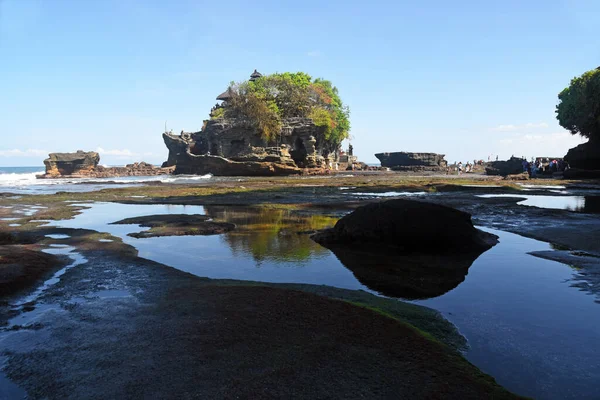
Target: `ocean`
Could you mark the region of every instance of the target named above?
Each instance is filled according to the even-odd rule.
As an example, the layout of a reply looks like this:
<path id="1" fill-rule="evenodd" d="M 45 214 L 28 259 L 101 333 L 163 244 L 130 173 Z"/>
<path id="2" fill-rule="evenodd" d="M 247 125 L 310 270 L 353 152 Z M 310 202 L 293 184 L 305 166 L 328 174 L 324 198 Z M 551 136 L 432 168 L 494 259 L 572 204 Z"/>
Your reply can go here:
<path id="1" fill-rule="evenodd" d="M 49 179 L 37 179 L 36 176 L 45 173 L 44 167 L 37 167 L 27 166 L 25 167 L 0 167 L 0 193 L 25 194 L 52 194 L 60 191 L 71 192 L 84 192 L 119 187 L 127 187 L 146 183 L 159 181 L 165 183 L 188 183 L 207 182 L 214 179 L 211 174 L 198 176 L 196 175 L 183 175 L 131 176 L 107 178 L 71 178 Z"/>

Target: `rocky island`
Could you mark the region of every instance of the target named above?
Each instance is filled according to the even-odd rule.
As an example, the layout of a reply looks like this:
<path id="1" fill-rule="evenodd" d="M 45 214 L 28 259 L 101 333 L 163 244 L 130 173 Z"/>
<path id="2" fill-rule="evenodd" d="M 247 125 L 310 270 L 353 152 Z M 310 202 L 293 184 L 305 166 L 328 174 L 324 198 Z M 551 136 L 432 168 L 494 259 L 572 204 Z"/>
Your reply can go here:
<path id="1" fill-rule="evenodd" d="M 323 173 L 328 168 L 341 161 L 339 156 L 342 140 L 347 139 L 349 129 L 348 110 L 339 97 L 337 89 L 328 80 L 314 79 L 302 72 L 276 74 L 264 76 L 255 70 L 248 81 L 234 84 L 216 98 L 218 102 L 210 112 L 210 119 L 205 121 L 202 129 L 197 132 L 182 132 L 178 135 L 168 132 L 163 133 L 163 139 L 169 151 L 168 159 L 162 167 L 175 167 L 174 174 L 197 174 L 263 176 Z"/>
<path id="2" fill-rule="evenodd" d="M 45 168 L 45 174 L 36 176 L 41 179 L 63 178 L 65 177 L 78 178 L 104 178 L 128 176 L 151 176 L 169 174 L 172 172 L 173 168 L 166 167 L 162 168 L 157 167 L 143 161 L 138 163 L 129 164 L 123 167 L 106 167 L 99 165 L 100 157 L 98 153 L 93 151 L 86 152 L 79 150 L 75 153 L 50 153 L 48 158 L 44 160 Z"/>

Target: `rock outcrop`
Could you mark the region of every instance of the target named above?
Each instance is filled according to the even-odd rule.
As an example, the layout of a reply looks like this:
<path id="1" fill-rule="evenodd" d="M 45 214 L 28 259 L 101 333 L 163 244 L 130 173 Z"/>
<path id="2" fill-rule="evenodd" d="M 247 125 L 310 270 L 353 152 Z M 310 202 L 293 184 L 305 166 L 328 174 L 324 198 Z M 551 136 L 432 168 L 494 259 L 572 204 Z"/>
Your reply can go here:
<path id="1" fill-rule="evenodd" d="M 270 146 L 254 127 L 240 120 L 219 118 L 208 121 L 203 131 L 192 133 L 183 132 L 179 135 L 163 132 L 163 139 L 169 151 L 168 159 L 162 166 L 175 166 L 174 174 L 205 174 L 210 173 L 214 175 L 279 175 L 302 174 L 306 169 L 322 171 L 328 161 L 333 159 L 333 149 L 328 149 L 320 140 L 323 136 L 322 128 L 316 126 L 310 118 L 290 118 L 283 121 L 283 127 L 277 138 L 277 146 Z"/>
<path id="2" fill-rule="evenodd" d="M 600 171 L 600 138 L 595 140 L 590 140 L 587 142 L 570 149 L 564 158 L 571 168 L 583 170 L 591 170 Z"/>
<path id="3" fill-rule="evenodd" d="M 447 161 L 443 158 L 446 155 L 434 153 L 421 153 L 399 152 L 387 152 L 385 153 L 378 153 L 374 155 L 380 160 L 382 166 L 401 171 L 439 171 L 444 170 L 447 166 Z"/>
<path id="4" fill-rule="evenodd" d="M 83 176 L 90 176 L 98 165 L 100 158 L 98 152 L 85 152 L 80 150 L 74 153 L 50 153 L 49 158 L 44 160 L 45 167 L 46 169 L 44 177 L 49 178 L 78 175 Z"/>
<path id="5" fill-rule="evenodd" d="M 393 199 L 359 207 L 354 211 L 340 219 L 333 228 L 322 231 L 312 236 L 313 240 L 327 247 L 334 245 L 366 246 L 367 248 L 384 247 L 391 248 L 403 252 L 433 254 L 475 253 L 485 251 L 497 243 L 497 237 L 477 229 L 472 225 L 470 214 L 448 207 L 436 204 L 406 199 Z"/>
<path id="6" fill-rule="evenodd" d="M 50 153 L 48 159 L 44 160 L 46 170 L 44 175 L 36 176 L 39 178 L 46 179 L 70 177 L 73 178 L 104 178 L 128 176 L 152 176 L 168 174 L 172 173 L 173 168 L 159 168 L 148 163 L 142 162 L 130 164 L 123 167 L 106 167 L 98 165 L 100 158 L 98 153 L 94 152 L 88 152 L 78 151 L 74 153 Z"/>
<path id="7" fill-rule="evenodd" d="M 511 157 L 509 160 L 503 161 L 495 161 L 488 163 L 485 169 L 487 175 L 497 175 L 504 176 L 521 174 L 523 171 L 523 159 L 515 157 Z"/>
<path id="8" fill-rule="evenodd" d="M 497 243 L 497 236 L 476 229 L 472 224 L 470 214 L 441 205 L 412 200 L 395 199 L 362 206 L 339 220 L 333 228 L 321 231 L 310 238 L 333 251 L 338 258 L 355 276 L 359 281 L 371 289 L 387 296 L 418 299 L 438 296 L 454 288 L 464 280 L 469 268 L 479 255 Z"/>

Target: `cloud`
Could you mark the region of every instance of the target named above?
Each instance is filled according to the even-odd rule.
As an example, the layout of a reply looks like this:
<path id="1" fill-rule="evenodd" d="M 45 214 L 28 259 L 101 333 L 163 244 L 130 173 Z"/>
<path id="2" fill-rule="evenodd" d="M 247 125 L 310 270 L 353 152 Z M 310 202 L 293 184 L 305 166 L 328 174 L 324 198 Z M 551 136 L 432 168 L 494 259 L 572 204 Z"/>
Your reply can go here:
<path id="1" fill-rule="evenodd" d="M 46 156 L 50 153 L 47 150 L 35 149 L 19 150 L 21 149 L 13 149 L 9 150 L 0 150 L 0 157 L 33 157 Z"/>
<path id="2" fill-rule="evenodd" d="M 318 57 L 322 54 L 318 51 L 310 51 L 306 53 L 308 55 L 306 56 L 313 57 Z"/>
<path id="3" fill-rule="evenodd" d="M 118 149 L 106 150 L 100 147 L 99 146 L 96 150 L 99 154 L 109 156 L 123 157 L 126 158 L 135 157 L 139 156 L 139 153 L 137 153 L 133 152 L 128 149 Z"/>
<path id="4" fill-rule="evenodd" d="M 507 159 L 510 155 L 530 157 L 563 157 L 569 149 L 578 145 L 586 141 L 586 139 L 571 134 L 567 131 L 557 131 L 548 133 L 522 133 L 524 134 L 513 133 L 506 137 L 500 138 L 495 142 L 494 154 L 499 154 L 502 159 Z"/>
<path id="5" fill-rule="evenodd" d="M 528 123 L 520 125 L 508 124 L 504 125 L 500 125 L 491 129 L 492 131 L 503 132 L 513 132 L 521 130 L 525 130 L 540 129 L 548 128 L 548 124 L 544 122 L 539 123 Z"/>

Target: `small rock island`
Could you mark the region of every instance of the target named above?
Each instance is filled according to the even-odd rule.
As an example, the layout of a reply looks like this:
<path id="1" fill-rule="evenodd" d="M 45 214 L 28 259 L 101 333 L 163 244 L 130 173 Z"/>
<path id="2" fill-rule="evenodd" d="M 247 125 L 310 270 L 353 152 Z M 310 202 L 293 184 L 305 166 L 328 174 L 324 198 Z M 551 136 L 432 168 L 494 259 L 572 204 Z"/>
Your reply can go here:
<path id="1" fill-rule="evenodd" d="M 255 70 L 248 81 L 232 84 L 216 98 L 218 102 L 211 110 L 209 120 L 205 120 L 202 129 L 197 132 L 182 132 L 178 135 L 171 132 L 163 132 L 163 139 L 169 151 L 168 159 L 162 167 L 174 167 L 174 174 L 207 174 L 231 176 L 239 175 L 254 176 L 309 174 L 323 173 L 328 168 L 340 163 L 341 142 L 347 138 L 350 127 L 348 107 L 342 103 L 336 87 L 326 80 L 314 79 L 304 73 L 280 73 L 264 76 Z"/>

